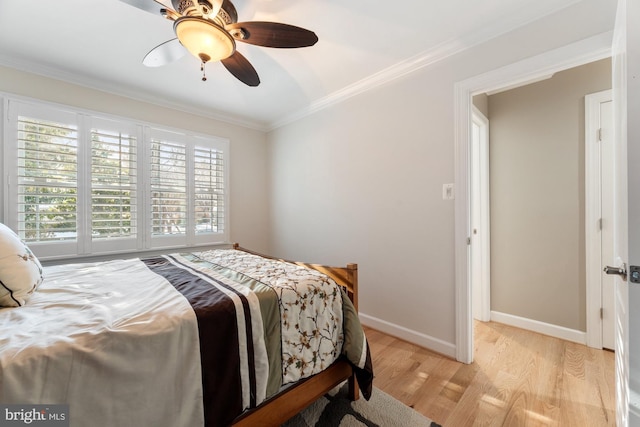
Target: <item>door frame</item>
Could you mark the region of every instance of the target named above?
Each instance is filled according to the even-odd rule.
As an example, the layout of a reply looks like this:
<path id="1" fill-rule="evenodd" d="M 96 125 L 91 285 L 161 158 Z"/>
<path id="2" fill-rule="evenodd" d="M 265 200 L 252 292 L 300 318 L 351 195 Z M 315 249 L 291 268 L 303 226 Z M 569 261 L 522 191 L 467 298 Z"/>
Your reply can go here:
<path id="1" fill-rule="evenodd" d="M 603 349 L 603 321 L 600 311 L 603 306 L 602 292 L 603 288 L 602 277 L 602 234 L 607 231 L 611 233 L 611 227 L 605 223 L 606 228 L 599 224 L 602 217 L 602 169 L 606 166 L 602 165 L 601 146 L 598 136 L 600 116 L 600 103 L 613 101 L 613 89 L 585 95 L 585 236 L 586 258 L 586 342 L 589 347 Z M 607 171 L 612 173 L 613 165 L 609 165 Z"/>
<path id="2" fill-rule="evenodd" d="M 470 272 L 470 211 L 471 207 L 470 192 L 470 157 L 472 97 L 478 94 L 509 87 L 516 87 L 566 69 L 603 59 L 611 56 L 612 32 L 607 32 L 583 40 L 456 83 L 454 89 L 455 114 L 454 118 L 455 132 L 455 185 L 456 189 L 455 210 L 455 280 L 456 334 L 456 360 L 465 363 L 473 363 L 473 330 L 472 291 L 469 278 Z"/>

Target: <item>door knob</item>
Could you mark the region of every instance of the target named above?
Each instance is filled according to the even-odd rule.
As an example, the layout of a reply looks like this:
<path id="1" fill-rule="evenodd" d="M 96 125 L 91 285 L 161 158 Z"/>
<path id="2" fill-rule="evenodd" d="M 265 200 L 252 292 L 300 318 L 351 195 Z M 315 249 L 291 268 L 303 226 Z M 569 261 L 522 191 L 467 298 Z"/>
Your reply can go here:
<path id="1" fill-rule="evenodd" d="M 614 267 L 608 266 L 604 267 L 604 272 L 609 275 L 619 275 L 623 278 L 622 279 L 626 281 L 627 273 L 626 268 L 626 264 L 623 263 L 621 267 Z"/>

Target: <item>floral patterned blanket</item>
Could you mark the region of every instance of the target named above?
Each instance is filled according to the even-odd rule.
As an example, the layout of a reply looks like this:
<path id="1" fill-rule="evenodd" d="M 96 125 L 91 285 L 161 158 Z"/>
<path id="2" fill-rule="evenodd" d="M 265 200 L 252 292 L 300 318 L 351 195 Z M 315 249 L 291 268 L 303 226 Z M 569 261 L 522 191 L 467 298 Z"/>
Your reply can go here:
<path id="1" fill-rule="evenodd" d="M 282 386 L 316 374 L 328 367 L 344 354 L 359 374 L 358 379 L 365 398 L 370 396 L 372 372 L 368 345 L 353 305 L 344 292 L 331 278 L 315 270 L 289 263 L 262 257 L 237 250 L 212 250 L 202 252 L 175 254 L 144 260 L 150 270 L 163 276 L 190 301 L 198 318 L 203 376 L 206 424 L 215 419 L 214 425 L 228 422 L 218 418 L 225 408 L 234 408 L 240 405 L 242 410 L 256 406 L 279 391 Z M 229 378 L 228 373 L 238 371 L 239 379 Z M 227 384 L 225 393 L 219 393 L 221 383 Z M 221 398 L 221 394 L 239 396 L 233 399 Z M 241 349 L 236 356 L 236 346 Z M 227 353 L 223 360 L 220 353 Z M 234 409 L 231 413 L 240 414 Z"/>
<path id="2" fill-rule="evenodd" d="M 214 250 L 195 254 L 202 259 L 217 265 L 248 276 L 266 285 L 274 291 L 278 299 L 278 306 L 280 310 L 280 322 L 283 385 L 317 373 L 331 365 L 340 356 L 344 338 L 343 329 L 342 294 L 337 284 L 327 276 L 317 271 L 293 264 L 261 257 L 236 250 Z"/>

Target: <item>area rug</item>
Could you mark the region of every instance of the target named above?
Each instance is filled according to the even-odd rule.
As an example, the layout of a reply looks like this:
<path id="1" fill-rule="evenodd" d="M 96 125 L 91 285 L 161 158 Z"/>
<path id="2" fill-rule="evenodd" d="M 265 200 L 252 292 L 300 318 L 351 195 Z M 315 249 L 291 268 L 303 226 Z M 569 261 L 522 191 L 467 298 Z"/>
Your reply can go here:
<path id="1" fill-rule="evenodd" d="M 358 427 L 362 426 L 371 427 L 441 427 L 440 425 L 427 418 L 380 390 L 374 387 L 371 399 L 367 401 L 363 398 L 353 402 L 348 399 L 347 385 L 345 384 L 334 389 L 283 425 L 282 427 Z"/>

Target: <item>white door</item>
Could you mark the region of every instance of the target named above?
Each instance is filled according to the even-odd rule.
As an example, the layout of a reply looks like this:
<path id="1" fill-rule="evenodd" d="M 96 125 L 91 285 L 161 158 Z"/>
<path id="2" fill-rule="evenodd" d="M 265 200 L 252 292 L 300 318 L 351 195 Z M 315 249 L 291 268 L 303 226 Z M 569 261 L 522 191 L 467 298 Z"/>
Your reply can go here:
<path id="1" fill-rule="evenodd" d="M 472 309 L 474 319 L 486 322 L 490 320 L 490 248 L 489 185 L 489 126 L 488 119 L 478 110 L 474 106 L 472 114 L 470 190 L 471 200 L 471 268 L 470 276 L 472 292 Z"/>
<path id="2" fill-rule="evenodd" d="M 626 150 L 626 159 L 627 169 L 627 192 L 623 195 L 628 197 L 628 228 L 618 230 L 628 237 L 628 241 L 620 236 L 619 257 L 621 261 L 627 260 L 633 271 L 634 266 L 640 266 L 640 167 L 638 167 L 640 160 L 640 27 L 640 2 L 636 0 L 626 0 L 626 13 L 626 79 L 627 121 Z M 629 344 L 628 350 L 629 360 L 629 426 L 640 426 L 640 285 L 632 272 L 630 281 L 620 285 L 627 287 L 628 328 L 627 333 Z"/>
<path id="3" fill-rule="evenodd" d="M 640 58 L 638 51 L 640 47 L 640 1 L 619 0 L 613 46 L 614 158 L 616 169 L 615 177 L 614 208 L 615 215 L 614 228 L 614 257 L 617 268 L 629 263 L 633 266 L 640 265 L 640 193 L 640 169 L 636 166 L 640 160 Z M 618 426 L 640 426 L 640 284 L 626 282 L 622 276 L 615 277 L 616 332 L 615 344 L 616 356 L 616 410 Z"/>
<path id="4" fill-rule="evenodd" d="M 613 227 L 614 221 L 614 168 L 613 158 L 614 154 L 613 145 L 613 101 L 600 102 L 600 120 L 601 138 L 600 147 L 601 169 L 601 243 L 601 255 L 599 267 L 601 277 L 602 321 L 602 348 L 615 349 L 615 277 L 604 273 L 604 266 L 615 264 L 614 251 L 614 231 Z"/>
<path id="5" fill-rule="evenodd" d="M 590 347 L 615 349 L 615 312 L 614 295 L 615 277 L 606 274 L 603 270 L 605 266 L 615 264 L 613 255 L 614 249 L 613 237 L 614 209 L 614 143 L 612 90 L 607 90 L 585 96 L 585 192 L 586 196 L 585 233 L 587 260 L 587 274 L 586 278 L 587 294 L 587 343 Z"/>

